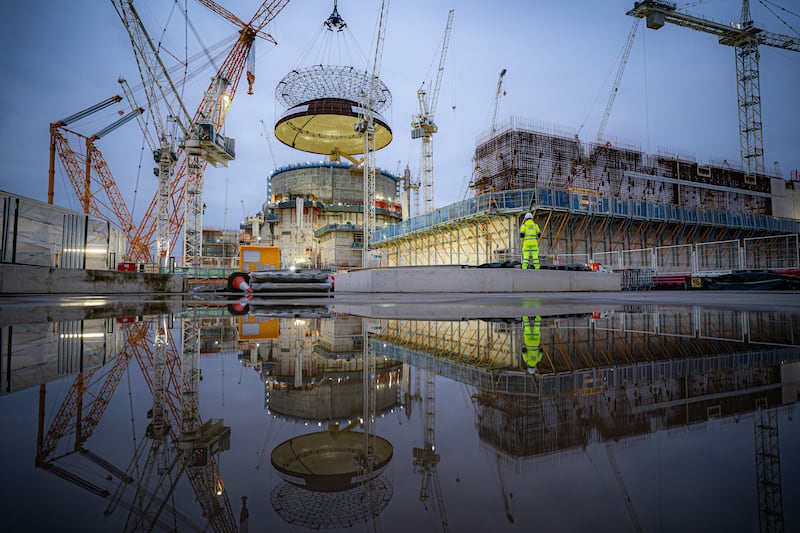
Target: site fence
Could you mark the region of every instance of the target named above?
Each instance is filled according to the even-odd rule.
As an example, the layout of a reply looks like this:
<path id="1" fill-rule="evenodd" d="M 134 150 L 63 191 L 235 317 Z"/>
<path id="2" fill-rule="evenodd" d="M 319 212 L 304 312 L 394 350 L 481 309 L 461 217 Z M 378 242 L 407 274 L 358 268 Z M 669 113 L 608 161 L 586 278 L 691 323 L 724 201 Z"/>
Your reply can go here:
<path id="1" fill-rule="evenodd" d="M 736 271 L 769 270 L 773 271 L 800 270 L 800 235 L 796 234 L 784 235 L 700 243 L 653 247 L 638 249 L 595 253 L 591 254 L 589 262 L 595 262 L 613 270 L 647 270 L 654 276 L 662 275 L 683 274 L 696 276 L 729 273 Z"/>

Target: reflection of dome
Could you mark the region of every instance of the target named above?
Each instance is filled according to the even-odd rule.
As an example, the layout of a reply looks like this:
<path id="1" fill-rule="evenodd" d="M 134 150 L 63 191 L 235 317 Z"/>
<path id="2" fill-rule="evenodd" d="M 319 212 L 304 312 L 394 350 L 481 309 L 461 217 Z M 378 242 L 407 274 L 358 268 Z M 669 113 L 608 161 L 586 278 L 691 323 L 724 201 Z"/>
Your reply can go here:
<path id="1" fill-rule="evenodd" d="M 359 458 L 363 456 L 365 445 L 365 433 L 351 431 L 333 432 L 326 431 L 302 435 L 283 442 L 272 451 L 271 457 L 272 465 L 283 479 L 287 482 L 312 491 L 325 492 L 336 492 L 351 489 L 366 481 L 359 465 Z M 391 460 L 393 453 L 393 447 L 387 440 L 376 436 L 374 442 L 374 452 L 375 462 L 371 477 L 378 476 Z"/>
<path id="2" fill-rule="evenodd" d="M 286 377 L 286 383 L 281 383 L 277 378 L 270 386 L 268 403 L 269 411 L 274 414 L 299 419 L 317 421 L 347 421 L 359 417 L 363 412 L 363 376 L 361 372 L 339 373 L 326 372 L 325 376 L 317 383 L 298 388 L 292 387 L 292 377 Z M 399 385 L 402 368 L 393 360 L 394 367 L 380 370 L 376 380 L 376 411 L 379 413 L 391 410 L 397 402 Z"/>
<path id="3" fill-rule="evenodd" d="M 281 483 L 271 492 L 271 502 L 274 509 L 285 522 L 317 530 L 323 528 L 346 528 L 361 523 L 366 523 L 379 515 L 387 505 L 393 495 L 393 488 L 390 482 L 382 476 L 378 476 L 368 483 L 345 491 L 324 493 L 309 491 L 288 483 Z"/>
<path id="4" fill-rule="evenodd" d="M 286 145 L 305 152 L 327 155 L 341 153 L 353 155 L 363 154 L 365 150 L 363 133 L 353 129 L 359 115 L 363 115 L 363 105 L 370 90 L 370 74 L 348 66 L 316 65 L 293 70 L 277 84 L 275 98 L 287 108 L 275 125 L 275 137 Z M 391 94 L 383 82 L 378 79 L 372 102 L 375 130 L 375 149 L 381 149 L 390 143 L 392 138 L 391 128 L 379 113 L 391 105 Z"/>

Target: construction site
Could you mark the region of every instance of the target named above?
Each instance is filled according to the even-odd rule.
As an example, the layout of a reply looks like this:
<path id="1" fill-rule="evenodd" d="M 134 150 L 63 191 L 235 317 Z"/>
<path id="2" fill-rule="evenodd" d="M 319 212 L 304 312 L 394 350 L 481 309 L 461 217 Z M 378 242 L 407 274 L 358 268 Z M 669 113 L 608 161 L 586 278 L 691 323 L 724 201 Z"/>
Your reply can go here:
<path id="1" fill-rule="evenodd" d="M 379 1 L 374 29 L 364 24 L 362 4 L 351 12 L 361 35 L 373 29 L 370 53 L 356 63 L 338 52 L 357 48 L 344 7 L 334 0 L 318 12 L 304 5 L 293 47 L 308 47 L 266 92 L 275 120 L 260 120 L 258 152 L 269 152 L 273 163 L 247 176 L 239 226 L 227 229 L 227 180 L 222 202 L 206 183 L 256 144 L 246 133 L 225 126 L 240 90 L 257 87 L 255 42 L 273 45 L 289 0 L 266 0 L 244 20 L 213 0 L 174 6 L 174 14 L 201 43 L 195 56 L 170 49 L 166 29 L 146 24 L 132 0 L 112 0 L 113 15 L 141 79 L 118 78 L 119 94 L 49 124 L 48 202 L 0 190 L 0 417 L 8 482 L 0 489 L 10 530 L 211 531 L 361 529 L 378 531 L 653 530 L 797 530 L 800 516 L 789 503 L 800 498 L 800 465 L 791 452 L 800 444 L 795 409 L 800 396 L 800 176 L 765 165 L 759 70 L 761 49 L 800 52 L 798 38 L 771 32 L 752 21 L 749 0 L 742 1 L 739 22 L 723 25 L 661 1 L 634 2 L 626 14 L 634 22 L 614 72 L 597 135 L 498 110 L 506 90 L 506 68 L 496 77 L 487 128 L 459 156 L 471 160 L 463 199 L 443 204 L 434 191 L 454 184 L 453 168 L 436 164 L 433 140 L 454 134 L 438 107 L 449 56 L 464 49 L 454 37 L 455 9 L 437 22 L 437 31 L 405 31 L 434 54 L 426 79 L 414 87 L 413 116 L 399 128 L 383 59 L 390 2 Z M 739 159 L 709 161 L 671 148 L 652 151 L 605 133 L 638 27 L 656 31 L 668 24 L 712 35 L 735 55 Z M 133 121 L 141 136 L 138 171 L 152 171 L 153 196 L 127 198 L 120 187 L 135 174 L 109 164 L 96 144 Z M 198 10 L 235 27 L 234 40 L 207 45 L 191 22 Z M 410 137 L 419 165 L 385 162 L 399 136 Z M 531 213 L 537 257 L 526 267 L 524 217 Z M 60 179 L 81 207 L 68 210 L 56 197 Z M 210 205 L 224 205 L 223 228 L 208 224 Z M 420 52 L 407 52 L 400 66 L 409 81 Z M 291 162 L 275 157 L 273 141 L 293 155 Z M 305 288 L 284 289 L 303 275 L 312 281 Z M 185 82 L 202 71 L 202 92 Z M 260 208 L 247 214 L 244 200 Z"/>

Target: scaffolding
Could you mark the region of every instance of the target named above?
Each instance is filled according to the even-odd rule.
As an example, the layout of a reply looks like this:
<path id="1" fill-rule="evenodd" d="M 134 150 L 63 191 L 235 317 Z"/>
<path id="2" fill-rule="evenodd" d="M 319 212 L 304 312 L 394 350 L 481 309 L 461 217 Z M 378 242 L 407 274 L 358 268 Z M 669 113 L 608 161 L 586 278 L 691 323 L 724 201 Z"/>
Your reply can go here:
<path id="1" fill-rule="evenodd" d="M 581 142 L 574 132 L 514 117 L 479 140 L 475 153 L 476 171 L 471 183 L 475 196 L 378 230 L 370 238 L 370 247 L 383 249 L 390 265 L 475 264 L 498 261 L 518 253 L 519 242 L 516 231 L 522 214 L 531 211 L 542 230 L 539 252 L 544 264 L 561 262 L 563 258 L 638 249 L 800 233 L 800 223 L 792 206 L 800 202 L 800 189 L 775 176 L 761 175 L 746 180 L 743 172 L 725 162 L 701 164 L 693 156 L 662 149 L 656 154 L 645 154 L 640 148 L 614 140 L 601 145 Z"/>

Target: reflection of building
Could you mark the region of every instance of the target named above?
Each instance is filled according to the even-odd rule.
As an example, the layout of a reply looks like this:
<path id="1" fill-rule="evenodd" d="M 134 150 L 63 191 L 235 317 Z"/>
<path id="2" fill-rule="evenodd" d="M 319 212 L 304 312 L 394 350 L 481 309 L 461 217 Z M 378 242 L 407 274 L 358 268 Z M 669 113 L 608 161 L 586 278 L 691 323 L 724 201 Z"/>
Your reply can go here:
<path id="1" fill-rule="evenodd" d="M 0 345 L 0 394 L 22 390 L 67 376 L 98 368 L 115 358 L 124 345 L 124 324 L 119 324 L 112 318 L 66 320 L 9 326 L 0 326 L 0 338 L 4 340 Z"/>
<path id="2" fill-rule="evenodd" d="M 263 338 L 257 343 L 250 339 L 247 343 L 250 351 L 246 365 L 260 370 L 267 387 L 267 407 L 273 414 L 312 421 L 349 421 L 362 415 L 364 394 L 363 371 L 363 344 L 360 318 L 277 318 L 279 334 L 273 338 Z M 399 362 L 377 354 L 376 367 L 376 408 L 378 412 L 389 410 L 398 403 L 402 367 Z"/>
<path id="3" fill-rule="evenodd" d="M 760 401 L 772 406 L 796 403 L 800 386 L 800 317 L 787 313 L 668 309 L 650 306 L 615 310 L 607 315 L 541 317 L 541 359 L 538 377 L 526 375 L 520 366 L 519 343 L 508 338 L 521 335 L 521 324 L 466 322 L 384 321 L 381 335 L 372 341 L 374 350 L 475 387 L 480 439 L 505 456 L 517 459 L 580 449 L 593 440 L 608 441 L 648 434 L 656 430 L 701 424 L 712 418 L 753 412 Z"/>

